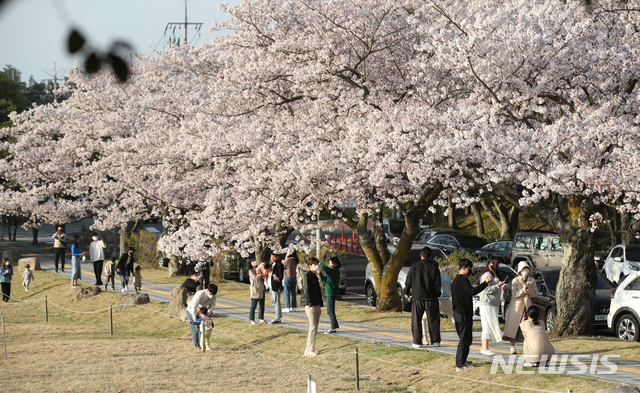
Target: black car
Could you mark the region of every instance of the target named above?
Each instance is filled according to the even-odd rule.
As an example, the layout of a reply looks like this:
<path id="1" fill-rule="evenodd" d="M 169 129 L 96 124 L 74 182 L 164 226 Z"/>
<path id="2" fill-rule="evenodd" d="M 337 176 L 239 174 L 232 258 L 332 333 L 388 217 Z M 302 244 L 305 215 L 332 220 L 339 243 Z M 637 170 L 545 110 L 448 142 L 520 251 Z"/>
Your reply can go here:
<path id="1" fill-rule="evenodd" d="M 457 233 L 449 233 L 445 234 L 440 234 L 436 235 L 429 240 L 426 245 L 438 248 L 445 252 L 447 254 L 457 251 L 465 251 L 470 254 L 472 254 L 476 251 L 487 245 L 487 241 L 483 238 L 476 236 Z"/>
<path id="2" fill-rule="evenodd" d="M 544 317 L 545 325 L 548 331 L 553 330 L 557 313 L 556 294 L 556 289 L 561 268 L 553 268 L 551 269 L 533 269 L 532 277 L 536 280 L 537 288 L 537 296 L 532 299 L 532 303 L 539 307 L 541 317 Z M 596 330 L 607 329 L 607 316 L 609 312 L 611 291 L 614 289 L 614 285 L 602 274 L 598 271 L 598 281 L 592 315 L 592 327 Z M 508 305 L 511 299 L 511 292 L 509 287 L 504 293 L 505 297 L 505 309 L 508 309 Z"/>
<path id="3" fill-rule="evenodd" d="M 480 256 L 481 260 L 487 260 L 489 256 L 493 256 L 497 257 L 501 264 L 505 264 L 510 265 L 511 256 L 511 252 L 513 241 L 498 241 L 486 245 L 479 250 L 475 251 L 475 255 Z"/>

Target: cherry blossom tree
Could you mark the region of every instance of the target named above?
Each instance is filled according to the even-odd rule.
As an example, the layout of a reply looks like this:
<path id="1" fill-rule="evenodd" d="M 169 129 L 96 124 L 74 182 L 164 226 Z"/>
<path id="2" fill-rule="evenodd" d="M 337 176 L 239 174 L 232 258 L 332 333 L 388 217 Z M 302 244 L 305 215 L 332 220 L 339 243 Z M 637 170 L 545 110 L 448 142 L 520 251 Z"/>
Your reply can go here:
<path id="1" fill-rule="evenodd" d="M 461 149 L 467 152 L 469 164 L 465 176 L 489 192 L 536 217 L 558 231 L 563 247 L 563 266 L 557 290 L 558 314 L 555 331 L 563 335 L 589 332 L 597 278 L 593 258 L 592 222 L 604 205 L 614 205 L 621 211 L 637 211 L 638 172 L 630 170 L 639 156 L 637 131 L 638 97 L 635 87 L 639 72 L 637 50 L 637 25 L 623 12 L 610 12 L 615 2 L 602 2 L 587 10 L 577 2 L 511 1 L 454 2 L 429 2 L 420 11 L 441 16 L 441 23 L 421 25 L 420 31 L 434 39 L 422 47 L 430 62 L 435 58 L 458 75 L 469 95 L 455 105 L 451 126 Z M 553 197 L 560 198 L 563 204 L 551 203 Z"/>

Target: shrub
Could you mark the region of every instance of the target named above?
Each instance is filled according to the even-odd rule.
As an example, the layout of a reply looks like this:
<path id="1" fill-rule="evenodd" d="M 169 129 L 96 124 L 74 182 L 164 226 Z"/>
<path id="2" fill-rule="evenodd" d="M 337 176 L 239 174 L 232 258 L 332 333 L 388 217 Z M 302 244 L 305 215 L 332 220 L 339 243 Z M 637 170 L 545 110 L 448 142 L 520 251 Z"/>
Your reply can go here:
<path id="1" fill-rule="evenodd" d="M 130 237 L 128 238 L 127 243 L 135 249 L 136 259 L 136 265 L 139 265 L 144 268 L 152 268 L 154 269 L 158 267 L 158 261 L 163 257 L 162 252 L 158 249 L 157 244 L 160 237 L 159 235 L 146 230 L 140 230 L 140 231 L 132 233 Z"/>

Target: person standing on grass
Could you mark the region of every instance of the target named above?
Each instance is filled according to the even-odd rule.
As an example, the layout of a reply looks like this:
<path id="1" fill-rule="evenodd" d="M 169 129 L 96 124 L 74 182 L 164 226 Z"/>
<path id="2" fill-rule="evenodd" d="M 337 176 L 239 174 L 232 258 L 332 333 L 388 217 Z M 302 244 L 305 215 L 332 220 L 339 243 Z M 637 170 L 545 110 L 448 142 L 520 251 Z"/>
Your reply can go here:
<path id="1" fill-rule="evenodd" d="M 524 337 L 519 326 L 524 319 L 526 310 L 532 305 L 532 298 L 537 295 L 537 284 L 534 278 L 530 277 L 531 269 L 527 263 L 523 261 L 518 264 L 517 276 L 511 281 L 511 288 L 512 300 L 509 304 L 508 309 L 507 316 L 504 327 L 503 340 L 511 343 L 510 351 L 511 355 L 516 353 L 515 342 L 524 342 Z"/>
<path id="2" fill-rule="evenodd" d="M 80 243 L 80 239 L 78 235 L 74 235 L 72 239 L 71 251 L 72 259 L 72 275 L 71 288 L 77 288 L 77 281 L 80 277 L 81 261 L 81 257 L 87 253 L 85 252 L 81 252 Z"/>
<path id="3" fill-rule="evenodd" d="M 304 355 L 309 357 L 316 356 L 315 345 L 317 331 L 320 318 L 322 303 L 322 294 L 317 275 L 320 271 L 319 260 L 313 257 L 308 259 L 307 264 L 309 269 L 302 279 L 301 303 L 305 308 L 305 312 L 309 321 L 309 328 L 308 337 L 305 350 Z"/>
<path id="4" fill-rule="evenodd" d="M 453 322 L 453 311 L 451 297 L 451 283 L 452 281 L 448 274 L 440 271 L 441 283 L 441 295 L 438 299 L 439 307 L 440 314 L 444 314 Z M 427 334 L 428 325 L 428 319 L 426 311 L 424 312 L 421 322 L 422 334 L 422 345 L 428 345 L 429 342 Z"/>
<path id="5" fill-rule="evenodd" d="M 105 258 L 104 250 L 106 249 L 106 245 L 103 239 L 99 239 L 97 233 L 93 231 L 92 238 L 92 242 L 90 245 L 90 259 L 93 266 L 94 274 L 96 279 L 96 283 L 95 285 L 99 286 L 103 285 L 101 276 L 102 276 L 103 263 Z"/>
<path id="6" fill-rule="evenodd" d="M 329 262 L 328 266 L 321 264 L 319 265 L 321 270 L 320 275 L 320 279 L 325 285 L 325 291 L 327 303 L 327 313 L 329 316 L 331 324 L 331 328 L 324 333 L 327 334 L 336 334 L 336 329 L 339 327 L 335 312 L 335 303 L 339 295 L 339 286 L 341 275 L 341 263 L 338 257 L 332 257 Z"/>
<path id="7" fill-rule="evenodd" d="M 420 252 L 421 260 L 410 268 L 405 281 L 405 296 L 407 299 L 412 298 L 412 311 L 411 324 L 414 348 L 423 348 L 428 342 L 423 342 L 422 319 L 424 313 L 426 312 L 431 340 L 434 346 L 439 347 L 441 342 L 440 327 L 439 298 L 441 294 L 441 278 L 438 264 L 432 260 L 432 250 L 428 247 L 424 247 Z"/>
<path id="8" fill-rule="evenodd" d="M 129 247 L 127 254 L 122 254 L 116 267 L 116 271 L 120 277 L 121 281 L 122 292 L 128 292 L 128 283 L 130 274 L 133 274 L 133 268 L 135 259 L 134 254 L 135 251 L 133 247 Z"/>
<path id="9" fill-rule="evenodd" d="M 23 286 L 28 293 L 29 289 L 29 285 L 31 281 L 35 280 L 35 279 L 31 270 L 30 271 L 30 266 L 29 264 L 25 264 L 25 269 L 22 276 L 23 284 Z"/>
<path id="10" fill-rule="evenodd" d="M 2 300 L 7 303 L 10 297 L 11 287 L 11 281 L 13 273 L 13 268 L 9 259 L 4 257 L 2 267 L 0 267 L 0 285 L 2 292 Z"/>
<path id="11" fill-rule="evenodd" d="M 285 305 L 284 312 L 296 312 L 295 308 L 297 307 L 297 300 L 296 296 L 297 288 L 297 268 L 299 261 L 297 254 L 294 249 L 289 250 L 283 263 L 284 269 L 284 301 Z"/>
<path id="12" fill-rule="evenodd" d="M 473 310 L 472 300 L 474 295 L 476 295 L 482 291 L 493 281 L 491 277 L 488 278 L 478 286 L 472 286 L 468 277 L 472 274 L 473 264 L 469 259 L 463 258 L 459 262 L 459 273 L 455 278 L 452 283 L 451 289 L 454 314 L 455 328 L 460 340 L 456 352 L 456 371 L 461 371 L 467 368 L 473 367 L 472 363 L 467 361 L 470 347 L 472 342 Z"/>
<path id="13" fill-rule="evenodd" d="M 275 313 L 275 319 L 270 322 L 270 324 L 277 324 L 281 323 L 282 311 L 280 299 L 283 288 L 284 270 L 284 266 L 280 259 L 281 259 L 280 255 L 274 254 L 272 252 L 271 257 L 272 267 L 269 286 L 271 299 Z"/>
<path id="14" fill-rule="evenodd" d="M 479 296 L 479 309 L 482 327 L 482 336 L 481 334 L 482 345 L 481 354 L 491 356 L 495 353 L 489 350 L 489 341 L 493 340 L 498 343 L 501 342 L 502 334 L 499 324 L 499 311 L 502 288 L 505 282 L 501 280 L 499 269 L 499 260 L 494 256 L 489 256 L 484 272 L 479 281 L 484 282 L 487 278 L 491 278 L 491 282 L 486 289 L 481 292 Z"/>
<path id="15" fill-rule="evenodd" d="M 264 297 L 265 293 L 263 270 L 264 263 L 258 266 L 257 260 L 252 260 L 252 267 L 249 271 L 251 304 L 249 314 L 250 324 L 255 325 L 255 310 L 257 305 L 259 309 L 259 324 L 265 324 L 264 315 L 265 301 Z"/>
<path id="16" fill-rule="evenodd" d="M 199 339 L 200 347 L 203 347 L 207 350 L 211 350 L 210 343 L 210 338 L 213 327 L 214 329 L 214 324 L 210 317 L 208 317 L 208 311 L 206 307 L 201 307 L 198 314 L 199 318 L 195 321 L 191 321 L 190 324 L 198 329 L 200 337 Z M 204 324 L 204 328 L 205 330 L 204 335 L 201 334 L 200 325 L 201 323 Z"/>
<path id="17" fill-rule="evenodd" d="M 133 283 L 136 294 L 138 294 L 140 289 L 141 289 L 141 268 L 140 266 L 136 266 L 135 271 L 133 275 Z"/>
<path id="18" fill-rule="evenodd" d="M 66 250 L 67 238 L 63 226 L 58 226 L 57 230 L 52 237 L 54 240 L 55 260 L 54 259 L 55 268 L 55 272 L 58 273 L 59 261 L 61 266 L 61 271 L 64 272 L 65 262 L 65 254 Z"/>
<path id="19" fill-rule="evenodd" d="M 211 283 L 207 288 L 197 292 L 190 301 L 187 307 L 187 317 L 189 322 L 194 322 L 199 311 L 202 307 L 207 308 L 206 315 L 210 317 L 213 316 L 216 303 L 216 296 L 218 289 L 217 285 Z M 201 349 L 199 338 L 199 330 L 195 325 L 191 324 L 192 337 L 194 345 L 196 349 Z"/>
<path id="20" fill-rule="evenodd" d="M 116 266 L 115 257 L 111 257 L 109 261 L 106 263 L 105 268 L 105 273 L 106 279 L 105 290 L 107 290 L 108 285 L 111 280 L 112 286 L 112 290 L 115 290 L 115 280 Z"/>

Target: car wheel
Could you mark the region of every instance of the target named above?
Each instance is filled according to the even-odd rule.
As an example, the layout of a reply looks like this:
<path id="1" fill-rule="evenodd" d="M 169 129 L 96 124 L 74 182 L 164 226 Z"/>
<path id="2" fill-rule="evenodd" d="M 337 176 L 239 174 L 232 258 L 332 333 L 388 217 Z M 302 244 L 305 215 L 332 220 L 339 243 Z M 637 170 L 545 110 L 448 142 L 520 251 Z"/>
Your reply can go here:
<path id="1" fill-rule="evenodd" d="M 640 336 L 638 333 L 638 322 L 635 317 L 631 314 L 624 314 L 619 318 L 617 322 L 615 331 L 618 338 L 622 340 L 635 341 L 639 341 Z"/>
<path id="2" fill-rule="evenodd" d="M 367 302 L 369 306 L 374 307 L 376 306 L 377 299 L 377 295 L 372 285 L 368 283 L 366 286 L 366 296 Z"/>
<path id="3" fill-rule="evenodd" d="M 553 309 L 549 309 L 546 314 L 545 323 L 547 332 L 548 331 L 553 331 L 555 327 L 555 323 L 557 312 Z"/>

